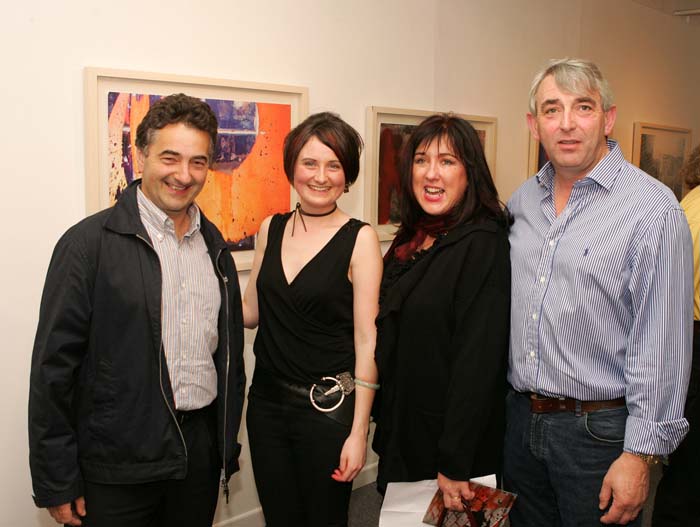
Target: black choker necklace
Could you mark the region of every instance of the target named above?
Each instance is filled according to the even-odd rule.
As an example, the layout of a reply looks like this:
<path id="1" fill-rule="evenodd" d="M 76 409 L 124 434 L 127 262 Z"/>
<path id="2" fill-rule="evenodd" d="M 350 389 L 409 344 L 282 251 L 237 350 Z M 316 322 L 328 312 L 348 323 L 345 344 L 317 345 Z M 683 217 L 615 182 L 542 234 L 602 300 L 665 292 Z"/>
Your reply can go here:
<path id="1" fill-rule="evenodd" d="M 326 212 L 322 213 L 309 213 L 303 210 L 299 202 L 297 202 L 296 206 L 293 213 L 294 214 L 292 230 L 291 236 L 294 236 L 296 217 L 298 213 L 305 231 L 306 233 L 307 231 L 303 217 L 303 216 L 314 217 L 322 217 L 327 216 L 333 213 L 337 208 L 337 203 L 335 203 L 332 209 Z"/>

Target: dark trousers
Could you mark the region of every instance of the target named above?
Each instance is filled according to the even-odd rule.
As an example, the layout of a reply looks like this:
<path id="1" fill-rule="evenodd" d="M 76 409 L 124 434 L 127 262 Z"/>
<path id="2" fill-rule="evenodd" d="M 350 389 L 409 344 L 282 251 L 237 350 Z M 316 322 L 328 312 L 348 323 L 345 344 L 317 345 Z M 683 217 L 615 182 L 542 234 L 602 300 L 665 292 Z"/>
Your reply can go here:
<path id="1" fill-rule="evenodd" d="M 690 424 L 689 433 L 679 447 L 669 458 L 669 465 L 665 467 L 663 476 L 657 489 L 652 520 L 653 527 L 675 527 L 700 526 L 700 383 L 700 322 L 696 321 L 694 325 L 693 354 L 692 370 L 685 409 L 685 416 Z"/>
<path id="2" fill-rule="evenodd" d="M 217 449 L 216 434 L 216 415 L 215 404 L 204 409 L 185 414 L 181 419 L 181 427 L 188 453 L 188 468 L 185 480 L 168 480 L 137 484 L 102 484 L 85 482 L 85 498 L 87 515 L 83 522 L 83 527 L 211 527 L 217 503 L 221 466 Z"/>
<path id="3" fill-rule="evenodd" d="M 339 464 L 342 447 L 350 432 L 350 428 L 331 419 L 313 408 L 307 399 L 304 407 L 284 401 L 274 401 L 255 394 L 255 379 L 249 395 L 247 415 L 247 426 L 254 476 L 267 527 L 315 527 L 346 526 L 352 484 L 337 482 L 330 477 Z"/>
<path id="4" fill-rule="evenodd" d="M 591 527 L 600 525 L 599 494 L 603 479 L 610 466 L 622 453 L 626 421 L 628 414 L 626 407 L 607 409 L 577 415 L 573 412 L 535 414 L 531 412 L 529 396 L 510 390 L 506 400 L 506 432 L 504 452 L 504 488 L 519 495 L 510 514 L 511 527 Z M 641 512 L 636 520 L 626 525 L 630 527 L 641 525 Z"/>

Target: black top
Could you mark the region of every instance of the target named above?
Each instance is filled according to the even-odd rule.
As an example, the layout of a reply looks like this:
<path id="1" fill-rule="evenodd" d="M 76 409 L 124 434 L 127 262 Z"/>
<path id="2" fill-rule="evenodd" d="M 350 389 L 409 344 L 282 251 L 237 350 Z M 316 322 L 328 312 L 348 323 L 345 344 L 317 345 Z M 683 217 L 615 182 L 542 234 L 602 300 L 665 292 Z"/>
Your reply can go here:
<path id="1" fill-rule="evenodd" d="M 433 243 L 429 248 L 416 251 L 407 261 L 401 261 L 392 255 L 385 264 L 380 287 L 380 304 L 383 304 L 386 297 L 389 292 L 399 280 L 403 276 L 407 273 L 420 261 L 431 253 L 437 250 L 444 235 L 440 235 L 435 238 Z"/>
<path id="2" fill-rule="evenodd" d="M 475 224 L 460 224 L 414 260 L 401 264 L 392 259 L 387 263 L 384 278 L 385 293 L 377 321 L 378 333 L 376 355 L 381 385 L 375 411 L 378 421 L 373 446 L 380 456 L 378 480 L 380 487 L 388 482 L 434 479 L 439 471 L 451 479 L 463 480 L 500 471 L 504 418 L 504 407 L 509 329 L 510 277 L 509 245 L 506 230 L 493 221 L 488 220 Z M 394 281 L 387 289 L 387 281 Z"/>
<path id="3" fill-rule="evenodd" d="M 290 381 L 306 384 L 317 382 L 323 377 L 346 371 L 353 372 L 355 363 L 353 311 L 353 289 L 348 277 L 349 266 L 358 232 L 366 224 L 356 219 L 349 219 L 328 242 L 299 272 L 289 284 L 282 268 L 281 247 L 285 226 L 292 213 L 275 215 L 270 222 L 267 245 L 257 281 L 259 313 L 259 326 L 254 346 L 257 367 Z"/>

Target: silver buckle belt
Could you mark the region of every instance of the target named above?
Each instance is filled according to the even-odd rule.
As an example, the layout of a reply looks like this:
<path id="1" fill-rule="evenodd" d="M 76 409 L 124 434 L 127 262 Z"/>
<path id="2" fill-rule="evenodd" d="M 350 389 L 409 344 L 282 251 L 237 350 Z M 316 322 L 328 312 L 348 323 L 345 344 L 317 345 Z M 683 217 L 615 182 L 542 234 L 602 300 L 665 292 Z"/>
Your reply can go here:
<path id="1" fill-rule="evenodd" d="M 315 383 L 311 387 L 309 391 L 309 398 L 313 407 L 319 411 L 325 413 L 331 412 L 337 409 L 344 401 L 345 397 L 351 393 L 355 388 L 355 384 L 352 375 L 348 372 L 342 372 L 334 377 L 326 376 L 322 377 L 321 381 L 333 382 L 335 384 L 324 392 L 322 387 Z M 326 397 L 340 391 L 341 393 L 340 399 L 331 407 L 326 407 L 320 406 L 315 397 L 318 392 Z"/>

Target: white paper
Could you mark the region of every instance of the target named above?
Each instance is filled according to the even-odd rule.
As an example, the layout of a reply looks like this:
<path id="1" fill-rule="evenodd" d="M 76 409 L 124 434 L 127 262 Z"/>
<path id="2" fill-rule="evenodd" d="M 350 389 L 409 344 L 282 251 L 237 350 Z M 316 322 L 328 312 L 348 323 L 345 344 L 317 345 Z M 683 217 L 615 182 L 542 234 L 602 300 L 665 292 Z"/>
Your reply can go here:
<path id="1" fill-rule="evenodd" d="M 389 483 L 380 513 L 379 527 L 419 527 L 423 526 L 422 520 L 433 497 L 438 488 L 436 480 L 425 480 L 416 482 Z M 480 484 L 495 488 L 497 484 L 495 473 L 487 476 L 476 478 L 469 480 Z"/>

